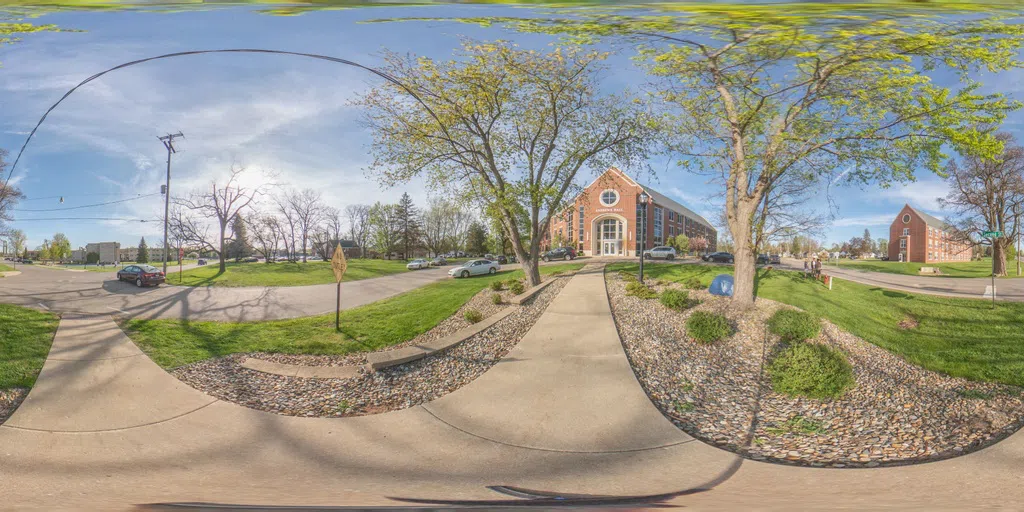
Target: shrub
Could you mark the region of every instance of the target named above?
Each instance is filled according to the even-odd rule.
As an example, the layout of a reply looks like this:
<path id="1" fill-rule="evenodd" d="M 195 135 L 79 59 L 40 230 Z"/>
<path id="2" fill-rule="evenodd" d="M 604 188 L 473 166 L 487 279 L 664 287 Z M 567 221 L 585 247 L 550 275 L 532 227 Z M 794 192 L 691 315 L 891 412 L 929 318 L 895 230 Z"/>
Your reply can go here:
<path id="1" fill-rule="evenodd" d="M 498 293 L 494 293 L 491 298 L 493 304 L 498 305 L 502 303 L 502 296 Z"/>
<path id="2" fill-rule="evenodd" d="M 522 282 L 517 280 L 510 283 L 509 287 L 512 293 L 516 295 L 522 294 L 524 291 L 524 286 Z"/>
<path id="3" fill-rule="evenodd" d="M 626 295 L 633 296 L 644 299 L 650 299 L 658 297 L 657 293 L 646 285 L 637 281 L 632 281 L 627 284 L 626 289 Z"/>
<path id="4" fill-rule="evenodd" d="M 503 283 L 500 281 L 492 281 L 489 286 L 491 290 L 496 291 L 501 291 L 503 287 Z"/>
<path id="5" fill-rule="evenodd" d="M 696 311 L 686 320 L 686 328 L 689 336 L 703 343 L 709 343 L 723 339 L 729 336 L 733 332 L 727 320 L 723 315 L 702 311 Z"/>
<path id="6" fill-rule="evenodd" d="M 689 296 L 688 291 L 670 288 L 662 292 L 659 298 L 661 304 L 672 309 L 679 310 L 685 309 L 687 307 L 689 300 Z"/>
<path id="7" fill-rule="evenodd" d="M 471 309 L 464 312 L 464 318 L 471 323 L 476 323 L 482 320 L 483 318 L 482 314 L 477 310 Z"/>
<path id="8" fill-rule="evenodd" d="M 704 288 L 699 278 L 695 277 L 690 277 L 683 283 L 687 288 L 695 290 Z"/>
<path id="9" fill-rule="evenodd" d="M 820 320 L 814 316 L 808 313 L 789 309 L 779 309 L 768 321 L 768 327 L 771 332 L 779 336 L 783 342 L 789 343 L 802 341 L 814 338 L 820 333 L 821 327 Z"/>
<path id="10" fill-rule="evenodd" d="M 835 398 L 841 396 L 854 382 L 852 367 L 843 354 L 823 345 L 810 343 L 801 343 L 788 346 L 769 364 L 768 371 L 774 391 L 792 396 L 801 396 L 819 399 Z"/>
<path id="11" fill-rule="evenodd" d="M 638 281 L 637 275 L 630 272 L 624 270 L 620 270 L 618 273 L 620 277 L 624 280 L 629 281 Z"/>

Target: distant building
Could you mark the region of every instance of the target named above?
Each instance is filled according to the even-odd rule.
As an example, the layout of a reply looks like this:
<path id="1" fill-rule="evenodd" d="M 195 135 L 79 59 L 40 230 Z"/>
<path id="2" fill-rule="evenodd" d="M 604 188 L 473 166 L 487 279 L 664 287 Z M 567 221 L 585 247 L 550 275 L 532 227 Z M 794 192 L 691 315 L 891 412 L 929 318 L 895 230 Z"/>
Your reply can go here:
<path id="1" fill-rule="evenodd" d="M 346 259 L 356 257 L 361 257 L 362 253 L 361 248 L 352 240 L 333 240 L 327 243 L 328 246 L 324 252 L 327 256 L 328 259 L 332 258 L 339 243 L 339 241 Z"/>
<path id="2" fill-rule="evenodd" d="M 717 231 L 705 218 L 666 196 L 640 184 L 617 168 L 609 168 L 582 191 L 573 201 L 571 206 L 552 219 L 549 232 L 545 234 L 542 246 L 548 248 L 559 238 L 587 256 L 635 256 L 644 250 L 666 244 L 680 233 L 690 238 L 703 237 L 709 242 L 707 252 L 717 252 Z M 640 221 L 646 216 L 646 243 L 644 248 L 638 236 Z M 638 203 L 641 192 L 646 192 L 649 197 L 646 210 Z"/>
<path id="3" fill-rule="evenodd" d="M 86 255 L 82 261 L 84 261 L 88 254 L 93 252 L 99 254 L 99 263 L 110 264 L 120 261 L 119 256 L 120 244 L 117 242 L 103 242 L 99 243 L 90 243 L 86 245 L 85 250 Z"/>
<path id="4" fill-rule="evenodd" d="M 970 261 L 972 252 L 969 244 L 954 240 L 949 226 L 942 220 L 909 206 L 905 205 L 891 225 L 888 251 L 889 261 L 905 261 L 927 263 Z"/>
<path id="5" fill-rule="evenodd" d="M 120 261 L 137 261 L 138 253 L 138 247 L 127 247 L 119 250 Z M 163 260 L 163 247 L 147 247 L 148 257 L 149 263 L 162 262 Z M 169 261 L 173 260 L 176 261 L 177 255 L 176 249 L 171 249 Z"/>

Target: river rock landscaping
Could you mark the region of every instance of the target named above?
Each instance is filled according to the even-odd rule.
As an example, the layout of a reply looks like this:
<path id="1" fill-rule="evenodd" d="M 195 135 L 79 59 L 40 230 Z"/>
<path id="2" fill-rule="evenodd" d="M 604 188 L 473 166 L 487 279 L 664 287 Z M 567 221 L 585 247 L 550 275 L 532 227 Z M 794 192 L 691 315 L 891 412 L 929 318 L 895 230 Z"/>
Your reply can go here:
<path id="1" fill-rule="evenodd" d="M 317 356 L 249 353 L 210 359 L 174 369 L 170 372 L 184 382 L 217 398 L 260 410 L 286 415 L 331 417 L 367 415 L 407 408 L 436 399 L 465 385 L 486 371 L 506 354 L 533 325 L 550 302 L 571 278 L 564 275 L 550 278 L 556 281 L 522 305 L 509 305 L 508 301 L 513 295 L 507 286 L 499 293 L 487 288 L 476 295 L 454 314 L 429 331 L 403 344 L 391 346 L 387 350 L 440 338 L 470 324 L 463 315 L 470 309 L 478 310 L 485 318 L 507 307 L 516 308 L 514 312 L 490 327 L 448 350 L 408 363 L 371 372 L 363 366 L 358 377 L 347 379 L 300 378 L 274 375 L 240 367 L 248 356 L 283 363 L 317 366 L 365 365 L 366 353 L 360 353 L 343 356 Z M 491 297 L 495 293 L 502 294 L 503 304 L 493 304 Z"/>
<path id="2" fill-rule="evenodd" d="M 786 346 L 766 325 L 777 309 L 792 307 L 760 297 L 752 311 L 732 311 L 729 298 L 713 296 L 706 289 L 690 290 L 688 309 L 669 308 L 656 299 L 644 298 L 626 288 L 636 280 L 619 273 L 607 272 L 606 283 L 615 320 L 628 357 L 641 384 L 655 405 L 677 426 L 700 440 L 756 460 L 821 467 L 871 467 L 929 461 L 964 454 L 1005 438 L 1024 425 L 1024 389 L 1006 385 L 968 381 L 929 371 L 911 364 L 892 353 L 841 330 L 824 319 L 819 334 L 803 342 L 824 345 L 843 355 L 852 368 L 854 381 L 837 399 L 815 399 L 775 393 L 767 371 L 768 365 Z M 686 320 L 697 310 L 726 316 L 733 333 L 720 341 L 702 344 L 691 339 L 685 328 Z M 681 285 L 646 281 L 657 296 L 667 289 L 684 289 Z"/>
<path id="3" fill-rule="evenodd" d="M 29 389 L 19 388 L 13 388 L 9 389 L 0 389 L 0 424 L 3 424 L 11 416 L 28 394 Z"/>

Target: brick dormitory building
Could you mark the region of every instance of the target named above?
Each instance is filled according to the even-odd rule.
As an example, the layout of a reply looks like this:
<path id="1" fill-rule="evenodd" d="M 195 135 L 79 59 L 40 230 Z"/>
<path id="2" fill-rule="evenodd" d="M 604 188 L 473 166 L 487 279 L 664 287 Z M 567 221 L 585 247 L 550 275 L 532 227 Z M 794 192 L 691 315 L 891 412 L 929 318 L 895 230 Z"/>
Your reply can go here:
<path id="1" fill-rule="evenodd" d="M 970 261 L 972 252 L 970 245 L 954 240 L 947 224 L 937 218 L 915 209 L 909 205 L 905 205 L 891 225 L 888 252 L 889 260 L 928 263 L 966 261 Z"/>
<path id="2" fill-rule="evenodd" d="M 612 256 L 635 257 L 643 250 L 666 244 L 668 239 L 684 233 L 688 238 L 703 237 L 708 240 L 708 252 L 717 251 L 717 231 L 706 219 L 679 203 L 656 191 L 641 185 L 617 168 L 610 168 L 591 183 L 572 201 L 572 205 L 553 218 L 542 247 L 551 248 L 555 240 L 564 240 L 567 246 L 575 247 L 579 253 L 589 256 Z M 642 250 L 637 235 L 644 211 L 640 204 L 640 196 L 644 191 L 649 197 L 646 209 L 646 246 Z"/>

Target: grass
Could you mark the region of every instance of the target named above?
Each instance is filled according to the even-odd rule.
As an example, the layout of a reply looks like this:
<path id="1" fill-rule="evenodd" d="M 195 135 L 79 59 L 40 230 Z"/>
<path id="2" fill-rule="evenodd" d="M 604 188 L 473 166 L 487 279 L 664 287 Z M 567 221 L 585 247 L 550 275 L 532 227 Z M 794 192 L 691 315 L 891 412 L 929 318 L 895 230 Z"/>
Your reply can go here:
<path id="1" fill-rule="evenodd" d="M 854 383 L 852 368 L 844 354 L 825 345 L 800 343 L 787 346 L 772 360 L 767 369 L 774 391 L 791 396 L 799 396 L 818 399 L 828 399 L 841 397 Z"/>
<path id="2" fill-rule="evenodd" d="M 15 269 L 5 264 L 0 264 L 0 272 L 14 271 L 13 270 Z"/>
<path id="3" fill-rule="evenodd" d="M 444 280 L 383 300 L 341 312 L 341 332 L 335 332 L 335 314 L 276 321 L 240 323 L 214 322 L 191 322 L 184 320 L 149 320 L 133 319 L 121 321 L 121 326 L 134 342 L 158 364 L 165 368 L 173 368 L 207 359 L 231 354 L 257 351 L 293 354 L 342 354 L 377 350 L 409 340 L 433 327 L 452 315 L 474 295 L 487 287 L 491 281 L 523 276 L 521 269 L 465 279 Z M 541 266 L 541 274 L 582 268 L 582 264 Z"/>
<path id="4" fill-rule="evenodd" d="M 712 343 L 728 337 L 732 334 L 732 329 L 729 324 L 727 319 L 722 315 L 704 311 L 695 311 L 686 321 L 686 330 L 688 335 L 692 338 L 702 343 Z"/>
<path id="5" fill-rule="evenodd" d="M 826 432 L 819 422 L 804 417 L 800 415 L 794 415 L 781 425 L 772 427 L 765 428 L 767 432 L 773 435 L 782 435 L 789 434 L 806 435 L 821 434 Z"/>
<path id="6" fill-rule="evenodd" d="M 59 317 L 52 313 L 33 310 L 12 305 L 0 304 L 0 390 L 16 387 L 31 388 L 46 359 L 59 322 Z"/>
<path id="7" fill-rule="evenodd" d="M 218 262 L 210 260 L 208 265 L 184 271 L 179 284 L 177 272 L 169 272 L 167 278 L 169 284 L 189 286 L 209 286 L 232 287 L 257 286 L 299 286 L 330 283 L 336 282 L 330 262 L 290 263 L 286 262 L 272 263 L 227 263 L 225 272 L 220 274 Z M 407 262 L 402 260 L 353 259 L 348 261 L 348 266 L 342 281 L 352 281 L 395 274 L 410 271 L 406 268 Z"/>
<path id="8" fill-rule="evenodd" d="M 802 341 L 816 337 L 820 332 L 821 326 L 819 320 L 809 313 L 788 309 L 780 309 L 774 313 L 767 323 L 769 330 L 773 333 L 779 336 L 782 341 L 788 343 Z"/>
<path id="9" fill-rule="evenodd" d="M 998 301 L 994 310 L 990 301 L 910 294 L 837 279 L 831 291 L 821 283 L 803 277 L 801 273 L 775 269 L 766 275 L 762 272 L 756 284 L 758 296 L 796 306 L 818 317 L 827 319 L 845 330 L 927 369 L 973 380 L 1024 386 L 1024 330 L 1019 329 L 1024 321 L 1024 303 Z M 644 270 L 652 277 L 678 282 L 695 277 L 706 287 L 718 273 L 731 273 L 731 268 L 690 265 L 652 265 Z M 622 270 L 635 271 L 637 265 L 621 263 L 609 266 L 609 271 Z M 917 320 L 918 326 L 912 329 L 900 328 L 899 323 L 909 316 Z"/>
<path id="10" fill-rule="evenodd" d="M 992 269 L 992 258 L 986 258 L 979 261 L 927 263 L 872 260 L 842 260 L 837 267 L 860 270 L 909 275 L 921 275 L 919 272 L 922 267 L 938 267 L 941 273 L 940 277 L 961 277 L 965 278 L 978 277 L 990 277 Z M 1008 278 L 1016 278 L 1016 260 L 1007 260 Z"/>

